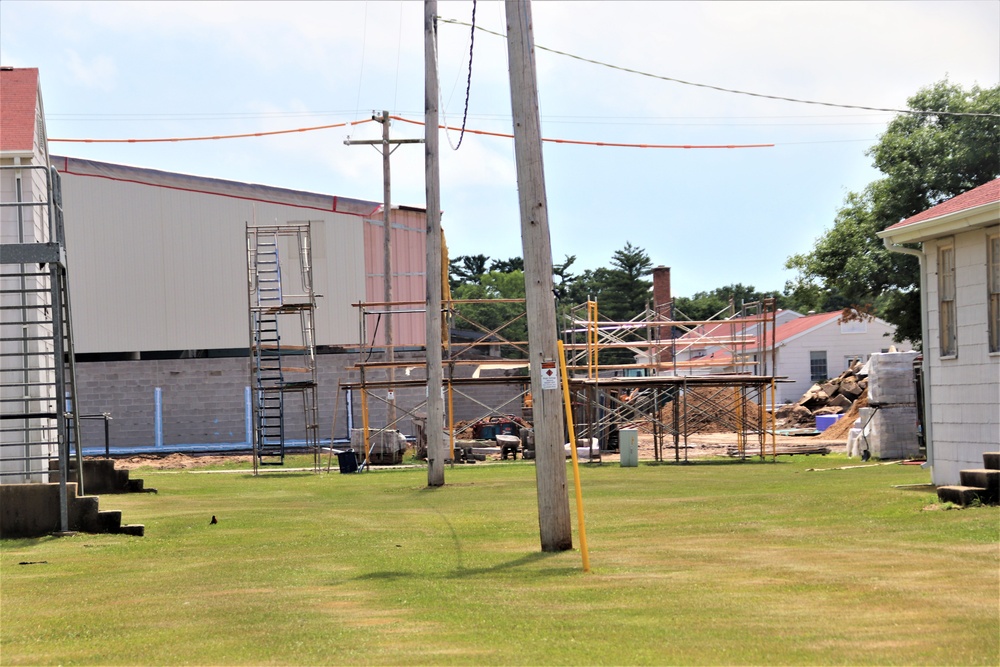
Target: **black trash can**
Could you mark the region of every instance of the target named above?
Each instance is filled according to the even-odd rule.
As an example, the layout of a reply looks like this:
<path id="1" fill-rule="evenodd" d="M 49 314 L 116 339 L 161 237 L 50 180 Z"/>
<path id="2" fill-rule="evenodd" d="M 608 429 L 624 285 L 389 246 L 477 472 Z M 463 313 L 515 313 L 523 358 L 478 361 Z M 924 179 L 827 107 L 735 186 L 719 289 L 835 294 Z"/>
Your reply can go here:
<path id="1" fill-rule="evenodd" d="M 345 450 L 337 453 L 340 472 L 341 474 L 354 473 L 358 471 L 358 461 L 356 452 L 352 449 Z"/>

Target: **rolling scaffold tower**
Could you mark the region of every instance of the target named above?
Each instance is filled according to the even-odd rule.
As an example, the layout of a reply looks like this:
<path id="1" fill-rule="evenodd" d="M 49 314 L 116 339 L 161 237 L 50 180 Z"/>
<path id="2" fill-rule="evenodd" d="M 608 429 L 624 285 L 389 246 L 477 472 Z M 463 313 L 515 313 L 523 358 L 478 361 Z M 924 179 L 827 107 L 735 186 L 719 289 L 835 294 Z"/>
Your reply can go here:
<path id="1" fill-rule="evenodd" d="M 246 225 L 246 236 L 248 276 L 248 316 L 251 363 L 250 374 L 253 433 L 254 473 L 258 472 L 258 465 L 282 465 L 290 443 L 286 411 L 293 396 L 301 398 L 304 420 L 304 439 L 298 445 L 313 453 L 315 470 L 319 470 L 317 375 L 315 341 L 315 320 L 316 298 L 313 281 L 310 224 L 306 222 L 281 225 Z M 281 267 L 290 265 L 299 269 L 290 271 Z"/>
<path id="2" fill-rule="evenodd" d="M 766 454 L 768 434 L 773 455 L 775 446 L 773 417 L 765 408 L 774 404 L 775 367 L 774 340 L 776 307 L 773 298 L 736 306 L 734 302 L 708 320 L 694 321 L 684 316 L 672 303 L 647 310 L 627 322 L 618 322 L 600 318 L 596 301 L 591 301 L 572 309 L 564 334 L 576 421 L 580 437 L 594 437 L 614 449 L 619 428 L 639 425 L 652 431 L 656 461 L 667 458 L 667 438 L 673 439 L 674 461 L 687 460 L 687 441 L 690 434 L 712 430 L 736 433 L 737 441 L 733 454 L 745 459 L 752 444 L 757 443 L 761 458 Z"/>

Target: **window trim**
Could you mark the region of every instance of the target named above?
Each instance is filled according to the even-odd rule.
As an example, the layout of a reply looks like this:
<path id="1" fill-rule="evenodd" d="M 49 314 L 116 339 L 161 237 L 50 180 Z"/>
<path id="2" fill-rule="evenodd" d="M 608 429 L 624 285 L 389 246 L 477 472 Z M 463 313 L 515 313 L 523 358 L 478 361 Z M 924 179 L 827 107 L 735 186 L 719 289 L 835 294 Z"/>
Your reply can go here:
<path id="1" fill-rule="evenodd" d="M 830 378 L 829 373 L 829 358 L 828 351 L 824 350 L 809 350 L 809 365 L 810 381 L 814 383 L 825 381 Z M 818 355 L 823 354 L 822 360 L 823 362 L 823 376 L 816 379 L 817 375 L 814 369 L 814 362 L 819 361 L 820 360 L 813 355 Z"/>
<path id="2" fill-rule="evenodd" d="M 941 359 L 952 359 L 958 357 L 957 329 L 957 297 L 956 274 L 955 247 L 953 239 L 939 245 L 937 249 L 937 268 L 938 334 L 939 354 Z M 946 253 L 950 258 L 950 267 L 944 269 Z"/>

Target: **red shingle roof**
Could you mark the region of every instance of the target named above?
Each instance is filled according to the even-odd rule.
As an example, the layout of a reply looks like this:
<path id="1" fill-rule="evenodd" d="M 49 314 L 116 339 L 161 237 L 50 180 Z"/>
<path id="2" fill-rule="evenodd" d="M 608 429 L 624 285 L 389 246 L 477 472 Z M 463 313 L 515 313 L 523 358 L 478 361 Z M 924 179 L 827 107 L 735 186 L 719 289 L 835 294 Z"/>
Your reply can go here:
<path id="1" fill-rule="evenodd" d="M 833 319 L 839 319 L 843 311 L 834 311 L 832 312 L 809 315 L 793 319 L 785 323 L 778 326 L 775 331 L 775 338 L 777 345 L 790 338 L 829 321 Z"/>
<path id="2" fill-rule="evenodd" d="M 1000 179 L 996 179 L 983 185 L 956 196 L 906 219 L 887 228 L 888 230 L 901 228 L 909 225 L 988 204 L 1000 201 Z"/>
<path id="3" fill-rule="evenodd" d="M 33 152 L 38 90 L 38 69 L 34 68 L 0 69 L 0 151 Z"/>

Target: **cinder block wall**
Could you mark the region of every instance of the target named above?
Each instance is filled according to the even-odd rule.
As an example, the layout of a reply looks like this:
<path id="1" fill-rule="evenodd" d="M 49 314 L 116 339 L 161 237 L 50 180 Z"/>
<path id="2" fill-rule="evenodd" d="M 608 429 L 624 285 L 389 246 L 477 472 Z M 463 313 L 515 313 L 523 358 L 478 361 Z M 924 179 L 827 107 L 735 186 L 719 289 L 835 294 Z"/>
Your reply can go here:
<path id="1" fill-rule="evenodd" d="M 86 362 L 77 364 L 78 400 L 81 414 L 111 413 L 110 432 L 111 448 L 156 445 L 156 388 L 160 389 L 163 445 L 246 443 L 246 388 L 249 384 L 250 358 L 199 358 L 155 361 Z M 346 392 L 337 393 L 337 382 L 359 382 L 359 372 L 348 369 L 359 361 L 358 353 L 317 355 L 319 420 L 319 438 L 331 438 L 335 409 L 337 413 L 336 438 L 347 438 L 349 425 Z M 411 437 L 415 432 L 406 411 L 415 409 L 426 397 L 425 388 L 421 386 L 396 389 L 398 430 Z M 519 385 L 494 384 L 461 389 L 479 401 L 491 406 L 499 405 L 521 392 Z M 304 418 L 300 393 L 286 395 L 286 437 L 293 440 L 304 438 Z M 83 447 L 104 447 L 104 425 L 102 420 L 85 420 L 80 423 Z M 456 392 L 454 396 L 455 421 L 478 418 L 487 412 L 485 408 Z M 382 427 L 386 424 L 387 405 L 382 401 L 370 397 L 368 403 L 370 427 Z M 360 428 L 362 421 L 360 392 L 355 391 L 350 401 L 354 428 Z M 500 412 L 521 415 L 521 400 L 515 398 Z M 366 379 L 376 381 L 385 379 L 386 371 L 369 371 Z M 422 379 L 422 372 L 409 375 L 397 369 L 397 379 Z M 468 367 L 462 367 L 466 376 L 472 372 Z M 378 390 L 384 398 L 385 389 Z"/>

